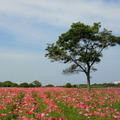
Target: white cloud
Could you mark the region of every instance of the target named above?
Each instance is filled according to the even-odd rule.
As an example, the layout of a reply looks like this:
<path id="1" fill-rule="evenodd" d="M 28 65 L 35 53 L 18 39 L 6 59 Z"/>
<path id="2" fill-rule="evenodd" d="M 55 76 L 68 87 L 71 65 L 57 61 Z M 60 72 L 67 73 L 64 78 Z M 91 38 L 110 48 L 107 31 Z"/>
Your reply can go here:
<path id="1" fill-rule="evenodd" d="M 112 3 L 106 2 L 99 0 L 90 0 L 92 1 L 84 0 L 75 0 L 77 1 L 69 0 L 26 0 L 0 0 L 0 13 L 4 15 L 5 14 L 9 16 L 17 16 L 23 19 L 23 20 L 27 20 L 28 24 L 32 20 L 39 23 L 41 22 L 54 25 L 57 26 L 64 26 L 69 25 L 74 22 L 79 21 L 81 21 L 90 24 L 93 22 L 97 21 L 101 21 L 103 24 L 105 26 L 113 30 L 113 31 L 118 33 L 120 29 L 118 27 L 120 19 L 119 12 L 120 14 L 120 9 L 119 4 Z M 22 20 L 20 23 L 23 22 Z"/>

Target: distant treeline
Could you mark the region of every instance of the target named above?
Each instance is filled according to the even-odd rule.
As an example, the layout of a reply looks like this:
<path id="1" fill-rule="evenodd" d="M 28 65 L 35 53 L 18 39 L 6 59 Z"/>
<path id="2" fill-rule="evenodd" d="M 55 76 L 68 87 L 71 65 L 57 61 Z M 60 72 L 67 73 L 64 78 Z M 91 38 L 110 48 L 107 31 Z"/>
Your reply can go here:
<path id="1" fill-rule="evenodd" d="M 37 80 L 34 81 L 30 83 L 24 82 L 19 84 L 9 81 L 0 82 L 0 87 L 41 87 L 43 85 Z"/>
<path id="2" fill-rule="evenodd" d="M 42 86 L 41 82 L 40 82 L 37 80 L 34 81 L 30 83 L 24 82 L 19 84 L 9 81 L 0 82 L 0 87 L 59 87 L 74 88 L 87 88 L 87 85 L 85 84 L 78 84 L 80 85 L 76 84 L 72 85 L 71 83 L 66 83 L 65 85 L 61 86 L 54 86 L 53 84 L 49 84 L 44 86 Z M 92 88 L 98 88 L 113 87 L 120 87 L 120 84 L 107 83 L 99 84 L 95 84 L 97 83 L 91 85 Z"/>
<path id="3" fill-rule="evenodd" d="M 92 88 L 99 88 L 112 87 L 120 87 L 120 84 L 108 83 L 98 84 L 94 83 L 96 84 L 92 84 L 91 87 Z M 77 84 L 73 85 L 71 83 L 67 83 L 65 86 L 65 87 L 72 88 L 87 88 L 87 85 L 86 84 L 82 84 L 76 85 Z"/>

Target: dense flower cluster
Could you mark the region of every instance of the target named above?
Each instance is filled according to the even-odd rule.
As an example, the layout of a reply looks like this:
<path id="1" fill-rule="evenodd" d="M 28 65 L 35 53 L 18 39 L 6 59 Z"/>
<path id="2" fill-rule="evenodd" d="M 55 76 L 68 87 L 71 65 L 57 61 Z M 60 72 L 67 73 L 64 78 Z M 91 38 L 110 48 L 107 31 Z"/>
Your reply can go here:
<path id="1" fill-rule="evenodd" d="M 53 88 L 0 88 L 0 120 L 16 120 L 14 119 L 21 120 L 115 120 L 113 119 L 119 120 L 120 118 L 120 88 L 113 88 L 95 89 L 88 91 L 85 89 L 81 89 L 79 90 L 75 88 L 61 88 L 55 87 Z"/>

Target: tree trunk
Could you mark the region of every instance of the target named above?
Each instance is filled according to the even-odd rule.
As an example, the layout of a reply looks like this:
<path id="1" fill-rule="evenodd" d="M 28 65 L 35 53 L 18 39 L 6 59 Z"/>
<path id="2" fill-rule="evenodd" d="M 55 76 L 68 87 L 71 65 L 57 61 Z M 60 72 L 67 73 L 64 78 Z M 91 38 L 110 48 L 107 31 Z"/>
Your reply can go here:
<path id="1" fill-rule="evenodd" d="M 89 92 L 91 90 L 90 83 L 90 72 L 88 72 L 86 73 L 87 81 L 87 88 Z"/>

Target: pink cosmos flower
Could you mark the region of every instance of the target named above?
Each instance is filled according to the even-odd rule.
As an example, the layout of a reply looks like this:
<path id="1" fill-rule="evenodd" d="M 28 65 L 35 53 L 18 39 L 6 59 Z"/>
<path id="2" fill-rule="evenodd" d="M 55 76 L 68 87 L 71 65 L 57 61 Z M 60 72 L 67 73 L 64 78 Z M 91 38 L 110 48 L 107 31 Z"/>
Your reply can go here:
<path id="1" fill-rule="evenodd" d="M 36 115 L 36 118 L 39 119 L 45 119 L 46 115 L 47 116 L 49 115 L 45 113 L 40 113 Z"/>
<path id="2" fill-rule="evenodd" d="M 79 114 L 82 114 L 82 112 L 79 112 Z"/>
<path id="3" fill-rule="evenodd" d="M 104 114 L 100 114 L 100 117 L 105 117 L 107 115 Z"/>
<path id="4" fill-rule="evenodd" d="M 29 120 L 24 116 L 20 117 L 17 118 L 22 118 L 22 120 Z"/>
<path id="5" fill-rule="evenodd" d="M 94 115 L 99 115 L 99 112 L 95 111 L 94 110 Z"/>
<path id="6" fill-rule="evenodd" d="M 118 119 L 120 119 L 120 116 L 114 115 L 113 114 L 113 118 Z"/>
<path id="7" fill-rule="evenodd" d="M 7 115 L 5 114 L 0 114 L 0 117 L 5 117 Z"/>
<path id="8" fill-rule="evenodd" d="M 116 114 L 120 115 L 120 112 L 116 112 Z"/>
<path id="9" fill-rule="evenodd" d="M 33 114 L 35 112 L 31 111 L 29 111 L 25 113 L 29 114 Z"/>

